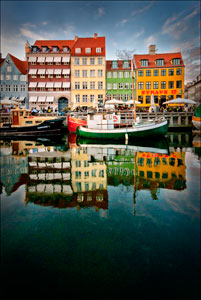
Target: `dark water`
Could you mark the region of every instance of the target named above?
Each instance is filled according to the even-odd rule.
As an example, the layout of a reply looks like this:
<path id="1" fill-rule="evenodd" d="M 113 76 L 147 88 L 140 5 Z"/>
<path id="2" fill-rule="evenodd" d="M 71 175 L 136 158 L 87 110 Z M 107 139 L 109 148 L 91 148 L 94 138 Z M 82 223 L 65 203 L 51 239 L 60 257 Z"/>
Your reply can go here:
<path id="1" fill-rule="evenodd" d="M 76 141 L 75 136 L 63 136 L 53 140 L 23 141 L 1 141 L 1 251 L 2 287 L 8 295 L 12 292 L 15 296 L 25 294 L 28 298 L 33 295 L 40 296 L 54 295 L 56 299 L 65 298 L 75 296 L 109 297 L 113 299 L 118 296 L 147 299 L 171 297 L 197 299 L 199 295 L 200 277 L 200 140 L 188 133 L 170 133 L 168 138 L 160 141 L 143 142 L 126 145 L 114 144 L 95 144 L 91 141 L 83 140 Z"/>

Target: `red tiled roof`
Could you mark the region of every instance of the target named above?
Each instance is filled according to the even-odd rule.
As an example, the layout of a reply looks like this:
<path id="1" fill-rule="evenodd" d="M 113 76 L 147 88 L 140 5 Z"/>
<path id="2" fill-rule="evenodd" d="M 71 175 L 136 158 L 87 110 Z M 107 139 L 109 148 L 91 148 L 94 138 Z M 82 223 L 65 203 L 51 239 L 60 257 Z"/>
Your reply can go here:
<path id="1" fill-rule="evenodd" d="M 78 38 L 77 41 L 75 41 L 73 46 L 72 49 L 71 55 L 74 56 L 105 56 L 105 37 L 92 37 L 88 38 Z M 91 48 L 91 53 L 85 53 L 85 48 Z M 75 53 L 75 49 L 77 48 L 81 48 L 81 53 Z M 101 53 L 96 53 L 96 48 L 101 48 Z"/>
<path id="2" fill-rule="evenodd" d="M 46 46 L 49 47 L 52 51 L 52 47 L 54 46 L 58 46 L 61 51 L 64 48 L 62 47 L 67 47 L 67 46 L 71 49 L 73 45 L 76 42 L 73 40 L 36 40 L 34 44 L 34 46 L 38 46 L 40 49 L 42 46 Z"/>
<path id="3" fill-rule="evenodd" d="M 112 68 L 112 62 L 116 60 L 107 60 L 109 61 L 106 61 L 106 71 L 117 70 L 117 71 L 122 70 L 131 70 L 131 60 L 117 60 L 115 61 L 118 62 L 118 68 Z M 129 61 L 129 67 L 127 68 L 123 67 L 123 62 L 125 61 Z"/>
<path id="4" fill-rule="evenodd" d="M 148 54 L 136 55 L 132 56 L 134 57 L 135 66 L 137 69 L 140 68 L 152 68 L 169 67 L 175 67 L 175 65 L 172 65 L 171 60 L 175 58 L 180 58 L 181 62 L 182 63 L 178 66 L 184 66 L 184 64 L 182 56 L 180 52 L 176 53 L 170 53 L 152 54 Z M 148 67 L 142 67 L 139 60 L 147 59 L 148 61 Z M 164 59 L 164 66 L 157 66 L 155 62 L 158 59 Z"/>
<path id="5" fill-rule="evenodd" d="M 0 67 L 2 65 L 5 59 L 3 58 L 1 58 L 0 61 Z"/>
<path id="6" fill-rule="evenodd" d="M 14 56 L 10 54 L 9 55 L 15 65 L 22 74 L 27 74 L 28 66 L 28 65 L 27 61 L 22 61 L 17 58 Z"/>

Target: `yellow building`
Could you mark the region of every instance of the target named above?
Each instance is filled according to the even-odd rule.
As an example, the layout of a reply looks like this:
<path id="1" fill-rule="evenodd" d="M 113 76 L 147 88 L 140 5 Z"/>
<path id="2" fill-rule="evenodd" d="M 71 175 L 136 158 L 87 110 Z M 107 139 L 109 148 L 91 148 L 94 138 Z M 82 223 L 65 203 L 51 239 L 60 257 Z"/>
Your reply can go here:
<path id="1" fill-rule="evenodd" d="M 136 76 L 136 99 L 142 103 L 137 105 L 140 107 L 149 107 L 151 104 L 151 99 L 152 93 L 154 96 L 154 103 L 159 106 L 160 106 L 166 101 L 180 97 L 183 98 L 184 96 L 184 68 L 185 68 L 181 53 L 166 53 L 156 54 L 156 45 L 149 45 L 149 54 L 134 55 L 134 64 Z"/>
<path id="2" fill-rule="evenodd" d="M 105 37 L 99 37 L 95 33 L 93 38 L 81 38 L 75 37 L 75 42 L 72 48 L 71 53 L 71 109 L 75 109 L 77 107 L 91 107 L 95 108 L 103 106 L 105 99 Z"/>

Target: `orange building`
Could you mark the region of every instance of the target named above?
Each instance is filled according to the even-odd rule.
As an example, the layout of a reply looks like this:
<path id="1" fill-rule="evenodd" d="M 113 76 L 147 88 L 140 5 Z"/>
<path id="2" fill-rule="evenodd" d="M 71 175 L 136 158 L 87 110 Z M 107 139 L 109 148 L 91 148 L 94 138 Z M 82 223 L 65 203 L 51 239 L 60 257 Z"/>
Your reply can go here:
<path id="1" fill-rule="evenodd" d="M 136 78 L 136 96 L 138 101 L 142 103 L 138 107 L 149 107 L 151 104 L 151 99 L 152 93 L 154 96 L 154 101 L 156 105 L 161 106 L 165 101 L 173 99 L 180 97 L 183 98 L 184 96 L 184 68 L 185 68 L 182 56 L 180 52 L 176 53 L 166 53 L 156 54 L 156 45 L 149 45 L 149 54 L 134 55 L 134 63 Z"/>

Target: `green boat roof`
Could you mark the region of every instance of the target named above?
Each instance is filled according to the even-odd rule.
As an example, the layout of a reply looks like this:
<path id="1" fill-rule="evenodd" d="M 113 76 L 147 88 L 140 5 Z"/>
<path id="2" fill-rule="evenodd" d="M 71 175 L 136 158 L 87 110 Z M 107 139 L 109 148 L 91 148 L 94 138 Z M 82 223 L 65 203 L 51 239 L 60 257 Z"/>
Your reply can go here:
<path id="1" fill-rule="evenodd" d="M 201 104 L 196 108 L 195 113 L 196 118 L 197 117 L 201 117 Z"/>

